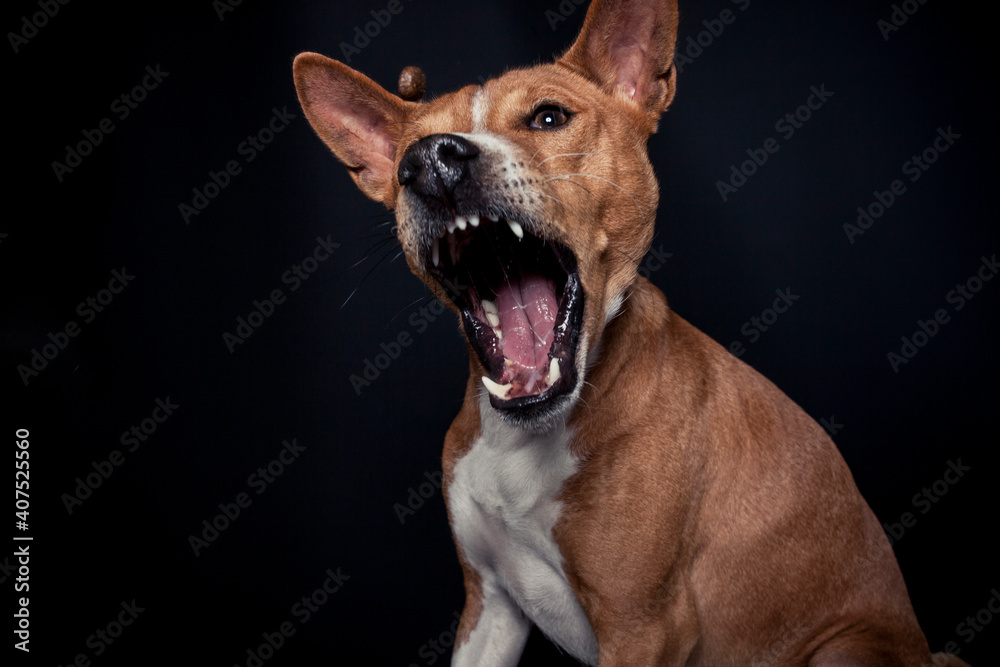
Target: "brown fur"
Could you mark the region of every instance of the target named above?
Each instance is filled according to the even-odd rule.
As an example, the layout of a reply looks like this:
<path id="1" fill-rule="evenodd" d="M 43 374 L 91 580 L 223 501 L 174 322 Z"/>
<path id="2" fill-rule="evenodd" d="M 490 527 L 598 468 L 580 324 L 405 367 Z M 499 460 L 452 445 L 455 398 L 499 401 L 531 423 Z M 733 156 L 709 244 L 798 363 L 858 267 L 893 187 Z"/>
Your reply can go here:
<path id="1" fill-rule="evenodd" d="M 401 190 L 395 174 L 407 146 L 432 133 L 472 132 L 473 97 L 486 94 L 485 129 L 516 143 L 533 175 L 521 187 L 543 210 L 541 236 L 562 241 L 575 253 L 587 302 L 583 327 L 593 351 L 582 394 L 567 418 L 580 468 L 562 489 L 563 513 L 554 531 L 568 579 L 598 638 L 601 665 L 822 665 L 919 666 L 933 660 L 910 604 L 902 576 L 876 518 L 858 492 L 848 468 L 825 432 L 775 386 L 668 309 L 664 295 L 635 271 L 652 238 L 659 193 L 645 145 L 676 91 L 676 73 L 671 63 L 676 34 L 676 2 L 596 2 L 590 7 L 580 38 L 557 63 L 509 72 L 481 87 L 470 86 L 423 104 L 404 102 L 346 66 L 313 53 L 296 58 L 295 80 L 307 117 L 366 194 L 394 210 Z M 480 433 L 479 376 L 485 372 L 470 346 L 470 377 L 462 409 L 446 435 L 443 460 L 445 495 L 456 466 Z M 467 595 L 456 643 L 467 641 L 482 612 L 481 580 L 459 549 Z M 556 132 L 532 132 L 522 123 L 525 111 L 551 99 L 573 111 L 573 121 Z M 452 303 L 423 267 L 417 234 L 403 214 L 397 231 L 411 269 L 446 303 Z M 605 308 L 618 294 L 627 297 L 620 315 L 605 327 Z M 960 659 L 937 655 L 934 665 L 963 665 Z"/>

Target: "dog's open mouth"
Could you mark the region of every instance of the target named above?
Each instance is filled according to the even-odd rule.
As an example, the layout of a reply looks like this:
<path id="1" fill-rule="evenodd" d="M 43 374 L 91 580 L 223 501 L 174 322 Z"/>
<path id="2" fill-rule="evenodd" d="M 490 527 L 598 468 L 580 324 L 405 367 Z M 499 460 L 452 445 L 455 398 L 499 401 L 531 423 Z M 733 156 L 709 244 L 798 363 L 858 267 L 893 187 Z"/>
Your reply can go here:
<path id="1" fill-rule="evenodd" d="M 531 233 L 528 224 L 484 214 L 454 217 L 431 242 L 424 264 L 444 288 L 461 312 L 465 332 L 488 374 L 482 380 L 490 395 L 494 408 L 520 411 L 527 416 L 549 406 L 556 398 L 572 391 L 576 383 L 575 357 L 583 311 L 583 294 L 573 253 L 562 243 L 543 239 Z"/>

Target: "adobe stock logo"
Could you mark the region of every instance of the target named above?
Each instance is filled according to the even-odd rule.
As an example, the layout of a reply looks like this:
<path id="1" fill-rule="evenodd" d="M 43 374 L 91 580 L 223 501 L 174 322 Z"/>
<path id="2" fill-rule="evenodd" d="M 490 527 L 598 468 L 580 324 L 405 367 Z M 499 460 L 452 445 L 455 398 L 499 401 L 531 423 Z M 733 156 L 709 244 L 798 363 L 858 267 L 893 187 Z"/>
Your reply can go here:
<path id="1" fill-rule="evenodd" d="M 367 22 L 363 27 L 355 25 L 353 33 L 353 45 L 343 41 L 339 44 L 345 64 L 350 64 L 352 56 L 358 54 L 371 43 L 371 40 L 378 36 L 384 28 L 388 27 L 394 16 L 400 14 L 404 8 L 400 0 L 389 0 L 384 9 L 371 10 L 370 14 L 374 20 Z"/>
<path id="2" fill-rule="evenodd" d="M 891 181 L 886 191 L 873 190 L 873 200 L 866 205 L 857 207 L 858 216 L 855 224 L 843 223 L 843 229 L 849 242 L 853 245 L 857 237 L 862 235 L 876 223 L 894 204 L 903 195 L 907 192 L 907 187 L 901 179 Z M 909 182 L 914 183 L 937 162 L 941 155 L 950 149 L 961 136 L 950 125 L 946 128 L 937 127 L 937 136 L 918 154 L 913 155 L 901 165 L 902 174 L 909 177 Z"/>
<path id="3" fill-rule="evenodd" d="M 982 633 L 995 617 L 1000 616 L 1000 591 L 993 587 L 990 592 L 990 597 L 976 613 L 969 615 L 955 627 L 955 631 L 968 645 L 976 638 L 977 634 Z M 960 655 L 960 649 L 958 643 L 953 640 L 944 645 L 944 650 L 954 655 Z"/>
<path id="4" fill-rule="evenodd" d="M 899 30 L 920 8 L 928 0 L 905 0 L 900 4 L 891 4 L 892 11 L 887 19 L 879 19 L 876 24 L 885 41 L 888 41 L 891 34 Z"/>
<path id="5" fill-rule="evenodd" d="M 244 510 L 252 505 L 253 499 L 247 491 L 237 493 L 232 503 L 223 502 L 218 504 L 219 513 L 212 517 L 201 522 L 201 531 L 197 534 L 193 533 L 188 536 L 188 542 L 196 558 L 213 543 L 242 515 Z M 296 437 L 290 441 L 284 439 L 282 449 L 276 457 L 265 466 L 261 466 L 247 477 L 246 484 L 258 496 L 264 493 L 288 467 L 295 463 L 307 447 L 298 445 Z"/>
<path id="6" fill-rule="evenodd" d="M 95 658 L 104 654 L 126 631 L 139 617 L 142 612 L 146 611 L 145 607 L 138 606 L 135 597 L 130 602 L 122 601 L 119 605 L 122 611 L 117 611 L 115 617 L 106 624 L 96 630 L 86 639 L 85 644 Z M 75 656 L 71 662 L 67 663 L 67 667 L 80 666 L 87 666 L 92 664 L 91 659 L 87 651 L 82 651 Z M 56 667 L 63 667 L 62 663 Z"/>
<path id="7" fill-rule="evenodd" d="M 760 315 L 752 317 L 743 324 L 740 329 L 741 334 L 747 338 L 749 344 L 755 343 L 770 327 L 776 323 L 779 315 L 788 311 L 801 296 L 793 294 L 789 288 L 777 289 L 773 292 L 777 295 L 771 307 L 764 309 Z M 747 348 L 738 340 L 730 343 L 728 349 L 735 356 L 742 357 Z"/>
<path id="8" fill-rule="evenodd" d="M 122 433 L 120 437 L 121 444 L 127 447 L 127 452 L 116 449 L 111 450 L 106 458 L 91 463 L 92 472 L 75 478 L 76 485 L 71 492 L 62 493 L 61 499 L 68 514 L 72 515 L 75 509 L 92 496 L 95 491 L 103 485 L 126 460 L 125 454 L 134 452 L 145 442 L 156 433 L 158 429 L 180 406 L 172 401 L 169 395 L 155 399 L 154 407 L 149 416 Z"/>
<path id="9" fill-rule="evenodd" d="M 906 364 L 916 356 L 921 348 L 925 347 L 940 331 L 943 326 L 951 321 L 951 315 L 946 308 L 938 308 L 928 320 L 917 319 L 916 328 L 910 337 L 902 336 L 900 350 L 887 352 L 887 360 L 894 373 L 898 373 L 901 366 Z M 961 283 L 957 283 L 945 296 L 946 302 L 954 306 L 953 311 L 960 311 L 982 290 L 986 283 L 992 280 L 1000 270 L 995 252 L 989 259 L 985 256 L 980 257 L 980 265 L 974 274 Z"/>
<path id="10" fill-rule="evenodd" d="M 274 288 L 264 300 L 255 299 L 252 303 L 253 307 L 247 314 L 236 318 L 236 325 L 232 333 L 227 331 L 222 333 L 222 339 L 230 353 L 233 354 L 237 346 L 246 342 L 265 321 L 273 315 L 278 307 L 286 302 L 288 295 L 280 288 Z M 285 271 L 281 276 L 281 283 L 289 286 L 289 292 L 295 292 L 310 278 L 340 245 L 332 241 L 330 234 L 325 238 L 316 236 L 316 244 L 311 253 Z"/>
<path id="11" fill-rule="evenodd" d="M 545 18 L 547 19 L 552 31 L 556 31 L 559 23 L 564 22 L 576 11 L 578 7 L 587 3 L 587 0 L 562 0 L 555 11 L 550 9 L 545 11 Z"/>
<path id="12" fill-rule="evenodd" d="M 683 73 L 686 66 L 691 64 L 723 34 L 726 25 L 730 25 L 734 23 L 738 15 L 728 8 L 720 11 L 717 18 L 709 20 L 703 20 L 702 25 L 706 28 L 693 36 L 689 35 L 684 43 L 678 42 L 674 59 L 678 74 Z M 737 5 L 742 13 L 750 6 L 750 0 L 731 0 L 732 3 Z"/>
<path id="13" fill-rule="evenodd" d="M 58 182 L 62 183 L 65 177 L 70 174 L 83 163 L 83 159 L 92 154 L 97 147 L 102 144 L 106 136 L 112 133 L 117 127 L 110 117 L 103 117 L 92 129 L 84 128 L 81 132 L 82 138 L 72 145 L 66 144 L 63 161 L 53 160 L 50 165 Z M 137 107 L 171 74 L 162 70 L 159 63 L 155 67 L 147 66 L 143 77 L 134 87 L 112 100 L 108 108 L 120 122 L 126 120 Z"/>
<path id="14" fill-rule="evenodd" d="M 243 0 L 213 0 L 212 6 L 220 22 L 224 22 L 227 13 L 234 12 L 239 5 L 241 5 Z"/>
<path id="15" fill-rule="evenodd" d="M 415 662 L 411 662 L 408 667 L 421 667 L 421 665 L 434 665 L 453 647 L 456 639 L 461 618 L 459 610 L 452 613 L 452 622 L 448 628 L 426 642 L 418 649 L 418 655 L 422 661 L 419 664 Z"/>
<path id="16" fill-rule="evenodd" d="M 298 622 L 300 626 L 305 624 L 328 603 L 331 597 L 341 590 L 346 581 L 351 580 L 351 575 L 342 573 L 340 566 L 335 571 L 328 567 L 324 573 L 326 575 L 322 585 L 305 595 L 291 607 L 290 613 Z M 263 641 L 255 646 L 248 647 L 245 651 L 245 660 L 241 663 L 234 663 L 234 667 L 261 667 L 277 653 L 298 630 L 291 620 L 285 620 L 272 632 L 262 632 L 260 636 Z"/>
<path id="17" fill-rule="evenodd" d="M 396 503 L 393 507 L 401 524 L 405 524 L 406 519 L 413 515 L 441 488 L 442 480 L 442 471 L 428 472 L 423 473 L 426 480 L 416 487 L 409 487 L 406 504 Z"/>
<path id="18" fill-rule="evenodd" d="M 48 25 L 50 19 L 54 18 L 60 12 L 60 5 L 69 4 L 70 0 L 39 0 L 37 6 L 42 10 L 29 15 L 22 16 L 19 32 L 8 32 L 7 38 L 15 54 L 19 53 L 21 47 L 27 44 L 29 40 L 37 36 L 40 29 Z"/>
<path id="19" fill-rule="evenodd" d="M 972 467 L 963 464 L 960 457 L 954 461 L 948 459 L 947 466 L 939 478 L 912 496 L 911 504 L 922 515 L 926 514 L 964 477 L 965 473 L 971 471 Z M 889 540 L 890 546 L 894 545 L 904 536 L 908 529 L 915 528 L 918 518 L 914 513 L 908 511 L 901 514 L 898 521 L 881 523 Z"/>
<path id="20" fill-rule="evenodd" d="M 266 124 L 253 133 L 246 136 L 236 147 L 236 153 L 243 158 L 244 164 L 235 158 L 227 161 L 219 171 L 209 170 L 208 179 L 202 186 L 192 188 L 192 197 L 190 202 L 181 202 L 178 206 L 178 211 L 186 226 L 190 223 L 192 218 L 201 214 L 230 184 L 235 177 L 242 173 L 244 166 L 254 161 L 271 143 L 299 115 L 289 112 L 286 104 L 280 111 L 277 107 L 272 107 L 272 115 Z"/>
<path id="21" fill-rule="evenodd" d="M 348 379 L 357 396 L 360 396 L 363 388 L 371 386 L 390 365 L 402 355 L 403 350 L 410 346 L 415 339 L 407 329 L 403 329 L 388 341 L 380 343 L 378 352 L 370 359 L 366 357 L 360 374 L 351 374 Z M 408 319 L 408 324 L 418 334 L 422 333 L 448 309 L 440 299 L 435 298 L 427 305 L 423 306 L 416 312 L 412 313 Z M 460 294 L 469 287 L 457 281 L 446 281 L 445 289 L 452 294 Z"/>
<path id="22" fill-rule="evenodd" d="M 739 191 L 768 161 L 771 155 L 778 152 L 781 147 L 777 139 L 768 137 L 763 140 L 760 148 L 750 148 L 745 151 L 749 158 L 737 164 L 731 164 L 729 178 L 725 181 L 719 179 L 716 183 L 717 190 L 723 202 L 727 202 L 731 196 Z M 775 131 L 781 134 L 786 142 L 812 118 L 814 113 L 823 107 L 835 93 L 826 89 L 825 84 L 821 84 L 818 88 L 814 85 L 810 87 L 810 94 L 804 103 L 800 105 L 792 112 L 786 113 L 775 121 L 774 126 Z"/>

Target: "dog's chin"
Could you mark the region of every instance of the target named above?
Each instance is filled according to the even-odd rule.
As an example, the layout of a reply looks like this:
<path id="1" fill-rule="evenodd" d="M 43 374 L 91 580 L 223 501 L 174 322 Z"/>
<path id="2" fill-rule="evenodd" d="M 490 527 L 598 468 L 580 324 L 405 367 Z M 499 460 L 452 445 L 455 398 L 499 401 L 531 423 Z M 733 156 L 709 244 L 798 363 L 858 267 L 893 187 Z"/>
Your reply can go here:
<path id="1" fill-rule="evenodd" d="M 510 220 L 486 212 L 456 217 L 441 225 L 441 232 L 430 239 L 424 261 L 428 274 L 439 283 L 459 311 L 467 339 L 485 373 L 480 380 L 492 406 L 505 422 L 533 430 L 545 430 L 571 407 L 578 392 L 577 358 L 584 311 L 584 295 L 574 254 L 565 244 L 533 234 L 536 225 L 524 220 Z"/>
<path id="2" fill-rule="evenodd" d="M 479 391 L 479 400 L 480 414 L 486 416 L 487 411 L 503 423 L 511 427 L 534 434 L 543 435 L 565 426 L 572 406 L 578 401 L 579 385 L 574 390 L 532 405 L 529 409 L 506 407 L 497 407 L 493 396 L 485 390 Z"/>
<path id="3" fill-rule="evenodd" d="M 491 410 L 506 424 L 535 433 L 545 433 L 564 424 L 571 409 L 577 403 L 581 382 L 577 381 L 550 388 L 540 394 L 507 400 L 501 399 L 484 389 L 480 392 L 481 408 Z"/>

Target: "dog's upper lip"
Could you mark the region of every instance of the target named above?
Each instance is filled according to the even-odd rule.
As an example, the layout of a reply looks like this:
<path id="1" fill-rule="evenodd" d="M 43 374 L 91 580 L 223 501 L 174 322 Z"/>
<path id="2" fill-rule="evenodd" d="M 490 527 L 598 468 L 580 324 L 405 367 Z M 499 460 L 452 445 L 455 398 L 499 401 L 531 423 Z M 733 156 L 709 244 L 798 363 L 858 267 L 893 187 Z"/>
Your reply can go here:
<path id="1" fill-rule="evenodd" d="M 464 231 L 470 227 L 475 228 L 479 227 L 482 217 L 496 223 L 500 220 L 500 216 L 492 213 L 485 213 L 481 215 L 476 213 L 472 213 L 468 215 L 456 215 L 450 220 L 444 223 L 439 232 L 431 241 L 431 251 L 430 256 L 431 262 L 434 267 L 439 266 L 441 256 L 440 241 L 450 234 L 454 234 L 456 230 Z M 523 239 L 524 235 L 523 227 L 518 221 L 504 219 L 512 233 L 519 239 Z M 454 245 L 449 245 L 449 251 L 454 252 Z M 452 256 L 452 263 L 457 262 L 457 257 Z"/>

